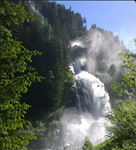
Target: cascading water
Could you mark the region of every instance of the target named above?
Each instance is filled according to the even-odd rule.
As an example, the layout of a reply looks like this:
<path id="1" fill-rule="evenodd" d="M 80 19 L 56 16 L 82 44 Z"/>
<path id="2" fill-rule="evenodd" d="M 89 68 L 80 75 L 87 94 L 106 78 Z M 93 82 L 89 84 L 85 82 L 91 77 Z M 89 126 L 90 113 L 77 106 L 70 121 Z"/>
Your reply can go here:
<path id="1" fill-rule="evenodd" d="M 96 145 L 106 140 L 105 133 L 105 128 L 104 123 L 106 122 L 105 117 L 105 116 L 110 108 L 109 100 L 109 96 L 107 92 L 105 90 L 104 84 L 97 78 L 93 75 L 85 71 L 81 71 L 81 63 L 77 62 L 79 63 L 72 63 L 74 64 L 70 66 L 70 68 L 74 75 L 75 79 L 75 85 L 76 95 L 77 99 L 76 108 L 71 108 L 66 110 L 64 114 L 61 118 L 61 123 L 63 128 L 62 133 L 63 133 L 61 142 L 64 146 L 65 147 L 70 147 L 71 150 L 81 150 L 86 136 L 93 144 L 94 145 Z"/>
<path id="2" fill-rule="evenodd" d="M 59 137 L 57 142 L 51 142 L 56 146 L 57 144 L 57 149 L 60 149 L 81 150 L 86 136 L 91 141 L 94 146 L 106 140 L 105 134 L 105 123 L 109 125 L 106 121 L 105 116 L 111 109 L 109 101 L 109 96 L 105 89 L 104 85 L 106 83 L 108 88 L 112 82 L 117 76 L 116 71 L 120 73 L 121 67 L 121 63 L 120 58 L 116 53 L 121 53 L 125 50 L 127 51 L 123 43 L 120 43 L 117 37 L 113 37 L 112 33 L 103 31 L 103 30 L 92 27 L 84 37 L 78 38 L 71 42 L 72 52 L 72 57 L 71 55 L 72 63 L 70 69 L 73 73 L 75 80 L 74 88 L 75 86 L 76 96 L 75 101 L 77 106 L 73 108 L 66 109 L 63 115 L 60 120 L 62 128 L 59 128 Z M 94 74 L 101 79 L 100 80 L 93 75 Z M 112 58 L 111 56 L 112 53 Z"/>

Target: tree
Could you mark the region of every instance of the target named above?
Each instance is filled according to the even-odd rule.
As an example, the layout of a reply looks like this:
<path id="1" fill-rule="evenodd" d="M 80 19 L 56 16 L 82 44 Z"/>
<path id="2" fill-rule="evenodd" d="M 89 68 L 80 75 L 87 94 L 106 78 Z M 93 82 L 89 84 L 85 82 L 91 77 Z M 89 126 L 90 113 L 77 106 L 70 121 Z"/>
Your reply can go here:
<path id="1" fill-rule="evenodd" d="M 136 98 L 136 90 L 135 92 L 136 84 L 136 68 L 135 70 L 136 64 L 135 60 L 136 58 L 136 54 L 121 53 L 120 55 L 122 56 L 120 57 L 124 56 L 124 61 L 123 59 L 124 65 L 122 67 L 126 69 L 127 73 L 125 74 L 124 74 L 123 78 L 122 78 L 120 83 L 114 83 L 114 87 L 113 90 L 117 93 L 115 94 L 121 95 L 119 96 L 125 95 L 129 98 L 134 99 Z"/>
<path id="2" fill-rule="evenodd" d="M 112 139 L 113 142 L 112 147 L 113 148 L 123 149 L 134 150 L 136 149 L 136 116 L 136 102 L 134 102 L 129 99 L 128 99 L 122 104 L 124 105 L 118 103 L 117 108 L 113 109 L 113 113 L 108 114 L 107 117 L 109 120 L 111 124 L 111 126 L 107 128 L 108 130 L 109 135 Z"/>
<path id="3" fill-rule="evenodd" d="M 92 144 L 87 137 L 86 139 L 85 137 L 84 145 L 82 146 L 82 150 L 93 150 L 94 149 Z"/>
<path id="4" fill-rule="evenodd" d="M 116 69 L 114 64 L 112 64 L 109 69 L 109 74 L 111 77 L 115 77 L 116 73 Z"/>
<path id="5" fill-rule="evenodd" d="M 107 115 L 107 118 L 110 123 L 110 126 L 107 126 L 107 129 L 108 135 L 112 140 L 111 145 L 111 149 L 122 149 L 135 150 L 136 148 L 136 99 L 135 101 L 136 95 L 136 68 L 135 70 L 136 64 L 135 60 L 136 58 L 136 54 L 120 53 L 122 54 L 120 54 L 122 58 L 124 63 L 122 67 L 128 70 L 127 71 L 126 75 L 125 73 L 120 83 L 114 83 L 114 88 L 113 88 L 118 97 L 125 98 L 125 100 L 118 100 L 116 103 L 115 107 L 112 111 L 112 112 Z"/>
<path id="6" fill-rule="evenodd" d="M 19 25 L 19 23 L 23 23 L 25 19 L 28 21 L 30 20 L 20 2 L 18 5 L 13 3 L 13 2 L 10 3 L 5 0 L 0 2 L 1 11 L 0 12 L 1 17 L 0 21 L 1 27 L 0 29 L 1 33 L 0 38 L 1 42 L 1 46 L 0 69 L 1 76 L 0 77 L 0 88 L 1 90 L 0 95 L 1 101 L 0 126 L 1 134 L 0 139 L 1 143 L 0 144 L 0 149 L 6 150 L 9 149 L 15 150 L 16 149 L 28 149 L 25 147 L 29 144 L 29 140 L 33 140 L 37 138 L 32 133 L 27 130 L 31 128 L 31 123 L 25 119 L 26 110 L 31 106 L 26 104 L 20 101 L 22 94 L 27 92 L 28 88 L 32 83 L 36 81 L 36 80 L 41 81 L 42 77 L 38 76 L 36 71 L 32 67 L 27 65 L 27 62 L 31 62 L 31 58 L 33 55 L 40 54 L 38 51 L 31 51 L 31 52 L 24 47 L 21 42 L 17 41 L 13 39 L 11 30 L 8 29 L 14 24 Z"/>
<path id="7" fill-rule="evenodd" d="M 106 61 L 107 60 L 100 60 L 102 61 L 98 61 L 98 71 L 103 73 L 108 72 L 109 68 L 109 66 Z"/>
<path id="8" fill-rule="evenodd" d="M 43 33 L 43 37 L 45 40 L 45 42 L 52 39 L 53 35 L 53 30 L 51 26 L 48 22 L 48 18 L 46 18 L 44 24 Z"/>

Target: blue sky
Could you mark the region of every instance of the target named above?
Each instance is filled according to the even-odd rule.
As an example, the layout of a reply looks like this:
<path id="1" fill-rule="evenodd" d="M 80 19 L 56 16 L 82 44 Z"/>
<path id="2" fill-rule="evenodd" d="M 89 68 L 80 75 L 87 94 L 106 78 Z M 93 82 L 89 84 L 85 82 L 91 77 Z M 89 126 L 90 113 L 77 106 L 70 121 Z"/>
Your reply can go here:
<path id="1" fill-rule="evenodd" d="M 119 36 L 120 41 L 123 41 L 126 47 L 132 51 L 136 52 L 136 50 L 134 42 L 134 38 L 136 38 L 136 3 L 133 1 L 56 1 L 57 3 L 64 4 L 67 9 L 71 6 L 72 9 L 75 13 L 78 12 L 83 16 L 81 17 L 85 17 L 87 21 L 87 29 L 89 29 L 90 28 L 92 24 L 96 24 L 97 27 L 100 27 L 108 31 L 112 31 L 114 34 Z"/>

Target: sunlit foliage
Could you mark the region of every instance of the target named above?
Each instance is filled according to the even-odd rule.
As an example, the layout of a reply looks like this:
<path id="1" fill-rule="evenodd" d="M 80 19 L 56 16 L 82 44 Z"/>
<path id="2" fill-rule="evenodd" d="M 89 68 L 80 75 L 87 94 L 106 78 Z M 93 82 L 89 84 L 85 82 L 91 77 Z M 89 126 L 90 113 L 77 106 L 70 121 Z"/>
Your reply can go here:
<path id="1" fill-rule="evenodd" d="M 0 121 L 0 129 L 1 133 L 0 138 L 1 143 L 0 148 L 4 150 L 9 149 L 15 150 L 18 149 L 26 149 L 26 147 L 29 143 L 29 140 L 33 140 L 37 138 L 31 133 L 27 132 L 27 127 L 31 127 L 31 123 L 28 121 L 24 119 L 26 112 L 26 110 L 31 106 L 21 102 L 20 103 L 21 94 L 27 92 L 28 88 L 31 84 L 37 80 L 40 81 L 42 78 L 35 73 L 35 69 L 27 65 L 27 62 L 31 62 L 31 57 L 34 55 L 41 54 L 37 51 L 31 51 L 31 52 L 24 47 L 21 42 L 14 40 L 12 36 L 12 32 L 13 31 L 9 30 L 9 27 L 14 24 L 19 25 L 19 23 L 26 21 L 25 20 L 29 21 L 29 16 L 28 18 L 27 14 L 21 4 L 21 3 L 17 5 L 13 3 L 10 3 L 4 0 L 0 2 L 1 11 L 0 12 L 0 22 L 1 26 L 0 31 L 1 33 L 0 38 L 1 42 L 0 67 L 0 87 L 1 91 L 0 93 L 1 103 L 0 108 L 1 106 Z"/>

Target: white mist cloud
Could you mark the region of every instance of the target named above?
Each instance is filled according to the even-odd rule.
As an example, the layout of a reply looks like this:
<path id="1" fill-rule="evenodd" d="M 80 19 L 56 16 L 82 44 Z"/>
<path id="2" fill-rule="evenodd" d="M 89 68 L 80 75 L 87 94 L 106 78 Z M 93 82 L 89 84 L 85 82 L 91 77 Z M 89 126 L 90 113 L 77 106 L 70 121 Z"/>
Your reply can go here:
<path id="1" fill-rule="evenodd" d="M 31 1 L 29 1 L 31 7 L 36 14 L 39 12 L 39 11 L 35 9 L 35 3 Z"/>
<path id="2" fill-rule="evenodd" d="M 73 40 L 75 41 L 71 41 L 71 47 L 78 46 L 84 47 L 82 46 L 84 46 L 83 42 L 79 40 Z"/>
<path id="3" fill-rule="evenodd" d="M 99 143 L 104 141 L 105 139 L 104 134 L 105 136 L 105 128 L 104 126 L 105 120 L 104 118 L 100 118 L 99 120 L 94 119 L 90 113 L 84 113 L 80 114 L 76 109 L 77 108 L 70 108 L 66 110 L 64 114 L 61 118 L 61 123 L 63 127 L 63 136 L 62 134 L 63 142 L 64 146 L 69 146 L 70 144 L 70 149 L 75 150 L 75 149 L 80 150 L 81 150 L 86 136 L 87 137 L 92 141 L 91 142 L 95 145 Z"/>
<path id="4" fill-rule="evenodd" d="M 78 57 L 76 59 L 76 63 L 79 64 L 86 70 L 90 73 L 96 73 L 98 65 L 98 61 L 105 60 L 108 66 L 110 67 L 110 65 L 114 64 L 118 72 L 120 69 L 122 61 L 119 56 L 118 53 L 121 53 L 127 50 L 123 42 L 120 42 L 120 39 L 117 32 L 113 34 L 112 32 L 104 31 L 100 29 L 95 28 L 91 28 L 86 36 L 87 37 L 79 38 L 71 42 L 71 46 L 73 47 L 73 53 L 74 51 L 76 52 L 74 56 L 74 57 Z M 133 38 L 133 36 L 128 36 L 128 37 L 126 40 L 130 46 L 130 42 Z M 125 34 L 124 36 L 128 33 L 123 33 Z"/>
<path id="5" fill-rule="evenodd" d="M 42 24 L 44 24 L 45 20 L 44 16 L 40 13 L 38 9 L 35 8 L 35 3 L 32 1 L 28 1 L 30 5 L 30 6 L 34 12 L 36 14 L 40 14 L 42 17 Z"/>
<path id="6" fill-rule="evenodd" d="M 86 37 L 86 41 L 91 41 L 84 45 L 87 45 L 87 54 L 86 56 L 88 60 L 86 65 L 87 67 L 87 71 L 89 71 L 91 73 L 95 72 L 96 70 L 97 61 L 101 61 L 103 58 L 106 61 L 109 66 L 113 64 L 117 67 L 115 68 L 120 68 L 121 59 L 120 58 L 118 55 L 118 53 L 120 53 L 127 49 L 125 48 L 124 43 L 119 42 L 118 36 L 113 36 L 113 33 L 111 32 L 101 32 L 100 30 L 96 29 L 91 29 L 89 32 L 88 36 Z"/>

